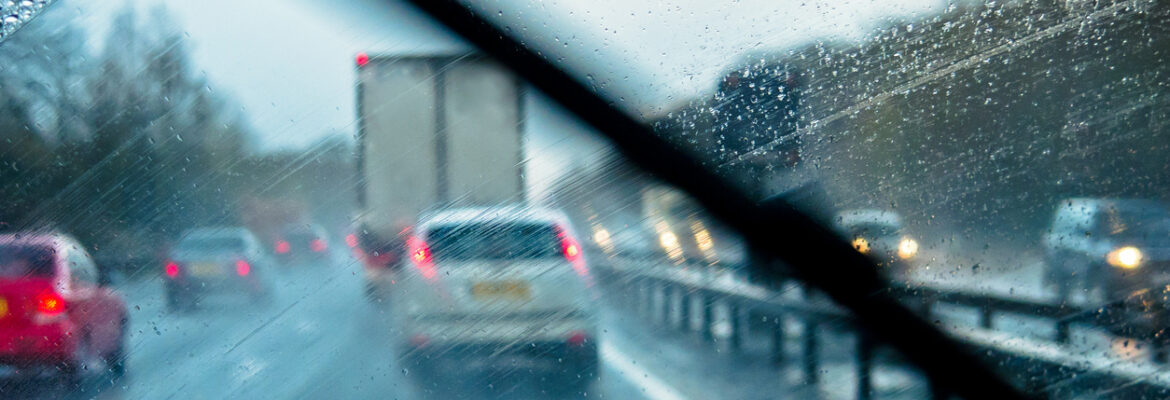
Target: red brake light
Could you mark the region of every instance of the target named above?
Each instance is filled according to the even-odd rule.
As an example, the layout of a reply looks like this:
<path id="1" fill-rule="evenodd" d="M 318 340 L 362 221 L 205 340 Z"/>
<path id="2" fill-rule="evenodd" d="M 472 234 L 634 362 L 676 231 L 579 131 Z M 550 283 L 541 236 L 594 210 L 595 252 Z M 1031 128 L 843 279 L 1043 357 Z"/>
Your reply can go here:
<path id="1" fill-rule="evenodd" d="M 165 265 L 165 269 L 164 271 L 167 276 L 172 279 L 178 277 L 179 273 L 180 273 L 180 269 L 179 265 L 175 262 L 169 262 Z"/>
<path id="2" fill-rule="evenodd" d="M 50 291 L 45 291 L 36 296 L 36 307 L 38 312 L 45 315 L 52 316 L 62 313 L 65 309 L 65 300 L 57 293 Z"/>
<path id="3" fill-rule="evenodd" d="M 580 256 L 580 249 L 573 239 L 569 237 L 562 238 L 562 246 L 563 254 L 568 261 L 573 261 L 577 260 Z"/>
<path id="4" fill-rule="evenodd" d="M 562 253 L 566 260 L 571 263 L 578 275 L 583 276 L 588 275 L 588 270 L 582 257 L 582 250 L 577 240 L 573 237 L 562 227 L 557 227 L 558 236 L 561 240 L 561 247 Z"/>
<path id="5" fill-rule="evenodd" d="M 369 60 L 369 56 L 364 52 L 356 53 L 355 60 L 357 67 L 363 67 L 368 64 Z"/>
<path id="6" fill-rule="evenodd" d="M 325 242 L 319 238 L 315 238 L 310 243 L 310 249 L 314 252 L 322 252 L 326 250 L 327 246 Z"/>
<path id="7" fill-rule="evenodd" d="M 428 244 L 418 237 L 412 236 L 407 239 L 407 245 L 409 253 L 409 257 L 423 276 L 425 278 L 429 280 L 434 278 L 436 274 L 433 262 L 433 257 Z"/>
<path id="8" fill-rule="evenodd" d="M 236 271 L 239 276 L 246 276 L 250 274 L 250 269 L 251 269 L 250 265 L 247 261 L 243 260 L 237 260 L 235 263 Z"/>
<path id="9" fill-rule="evenodd" d="M 288 253 L 291 249 L 289 242 L 282 240 L 278 240 L 275 245 L 275 252 L 278 254 L 284 254 Z"/>
<path id="10" fill-rule="evenodd" d="M 350 247 L 355 249 L 358 245 L 358 239 L 356 235 L 351 233 L 351 234 L 346 235 L 345 240 L 346 244 Z"/>
<path id="11" fill-rule="evenodd" d="M 574 347 L 578 347 L 582 346 L 587 342 L 587 336 L 584 332 L 576 331 L 571 334 L 567 340 L 567 344 Z"/>
<path id="12" fill-rule="evenodd" d="M 424 241 L 416 237 L 412 237 L 408 239 L 408 246 L 412 262 L 418 265 L 430 264 L 432 261 L 432 255 L 428 244 Z"/>

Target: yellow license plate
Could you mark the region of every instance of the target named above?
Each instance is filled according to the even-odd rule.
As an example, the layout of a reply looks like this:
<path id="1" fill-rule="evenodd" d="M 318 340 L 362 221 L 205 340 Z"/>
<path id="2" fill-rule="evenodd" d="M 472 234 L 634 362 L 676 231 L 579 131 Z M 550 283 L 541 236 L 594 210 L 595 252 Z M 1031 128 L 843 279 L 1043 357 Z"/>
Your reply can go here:
<path id="1" fill-rule="evenodd" d="M 523 281 L 495 281 L 491 282 L 481 282 L 473 284 L 471 288 L 472 297 L 478 300 L 503 299 L 512 300 L 527 300 L 531 298 L 531 292 L 529 284 Z"/>
<path id="2" fill-rule="evenodd" d="M 0 298 L 0 318 L 4 317 L 8 314 L 9 310 L 8 308 L 8 304 L 5 298 L 1 297 Z"/>
<path id="3" fill-rule="evenodd" d="M 197 263 L 192 265 L 191 271 L 193 276 L 217 276 L 222 273 L 222 269 L 217 264 L 211 263 Z"/>

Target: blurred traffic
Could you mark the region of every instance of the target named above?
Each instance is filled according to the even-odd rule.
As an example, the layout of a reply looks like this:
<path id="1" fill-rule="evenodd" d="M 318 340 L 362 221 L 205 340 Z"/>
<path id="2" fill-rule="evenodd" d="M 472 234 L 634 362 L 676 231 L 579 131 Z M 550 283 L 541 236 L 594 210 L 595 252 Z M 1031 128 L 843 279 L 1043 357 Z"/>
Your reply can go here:
<path id="1" fill-rule="evenodd" d="M 140 8 L 1 2 L 0 34 L 0 302 L 0 398 L 773 398 L 919 398 L 946 395 L 906 358 L 886 351 L 859 321 L 802 281 L 801 270 L 837 271 L 817 254 L 802 254 L 812 265 L 788 265 L 764 256 L 771 243 L 739 236 L 688 194 L 633 166 L 627 156 L 512 70 L 399 3 L 264 5 L 259 9 L 311 10 L 296 18 L 254 28 L 264 47 L 232 33 L 227 52 L 185 27 L 237 16 L 200 17 L 211 7 Z M 809 215 L 873 263 L 891 293 L 955 340 L 963 341 L 1024 389 L 1061 398 L 1167 396 L 1170 387 L 1170 210 L 1167 200 L 1165 57 L 1167 6 L 1140 2 L 961 3 L 887 20 L 862 34 L 817 36 L 781 46 L 700 43 L 684 57 L 670 56 L 682 33 L 608 46 L 619 24 L 573 34 L 573 24 L 526 20 L 532 13 L 490 9 L 486 15 L 517 35 L 540 35 L 529 43 L 616 107 L 628 112 L 767 211 L 794 209 Z M 287 25 L 334 34 L 320 55 L 268 43 L 303 32 L 276 31 Z M 90 27 L 74 26 L 91 8 L 108 13 Z M 676 24 L 720 37 L 710 22 Z M 719 65 L 693 66 L 706 52 L 718 52 Z M 721 17 L 750 27 L 753 13 Z M 754 41 L 784 35 L 735 33 Z M 621 28 L 643 36 L 642 21 Z M 298 60 L 268 61 L 272 51 Z"/>

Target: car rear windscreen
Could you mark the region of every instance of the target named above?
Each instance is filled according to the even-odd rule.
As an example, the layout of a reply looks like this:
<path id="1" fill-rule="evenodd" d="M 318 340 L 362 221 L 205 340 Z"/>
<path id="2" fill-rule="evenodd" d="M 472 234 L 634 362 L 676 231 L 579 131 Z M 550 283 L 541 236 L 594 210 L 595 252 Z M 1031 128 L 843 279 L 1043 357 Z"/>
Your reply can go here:
<path id="1" fill-rule="evenodd" d="M 435 260 L 515 259 L 530 259 L 561 257 L 560 239 L 556 227 L 548 224 L 522 223 L 484 224 L 479 223 L 442 226 L 433 228 L 429 232 L 426 239 Z"/>
<path id="2" fill-rule="evenodd" d="M 851 226 L 846 229 L 849 234 L 870 237 L 885 237 L 898 235 L 898 227 L 894 225 L 877 223 L 864 223 Z"/>
<path id="3" fill-rule="evenodd" d="M 32 276 L 52 276 L 54 272 L 54 259 L 52 250 L 48 247 L 38 246 L 0 246 L 0 277 L 9 278 Z"/>
<path id="4" fill-rule="evenodd" d="M 243 252 L 246 246 L 243 239 L 235 237 L 203 237 L 195 238 L 189 237 L 184 239 L 178 244 L 177 248 L 182 251 L 209 252 Z"/>
<path id="5" fill-rule="evenodd" d="M 1124 237 L 1142 238 L 1159 235 L 1159 239 L 1163 239 L 1170 234 L 1170 212 L 1159 206 L 1112 206 L 1106 208 L 1102 214 L 1101 231 L 1113 236 Z"/>

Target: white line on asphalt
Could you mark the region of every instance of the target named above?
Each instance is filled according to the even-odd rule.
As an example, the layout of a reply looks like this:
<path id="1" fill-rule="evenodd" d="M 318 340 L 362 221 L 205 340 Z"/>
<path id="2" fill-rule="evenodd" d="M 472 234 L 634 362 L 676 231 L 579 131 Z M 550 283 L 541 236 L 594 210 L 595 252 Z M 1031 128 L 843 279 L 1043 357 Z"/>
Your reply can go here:
<path id="1" fill-rule="evenodd" d="M 607 341 L 603 341 L 600 345 L 600 352 L 607 365 L 624 375 L 625 379 L 642 389 L 648 398 L 656 400 L 685 400 L 686 398 L 675 389 L 649 371 L 640 366 L 624 353 Z"/>

